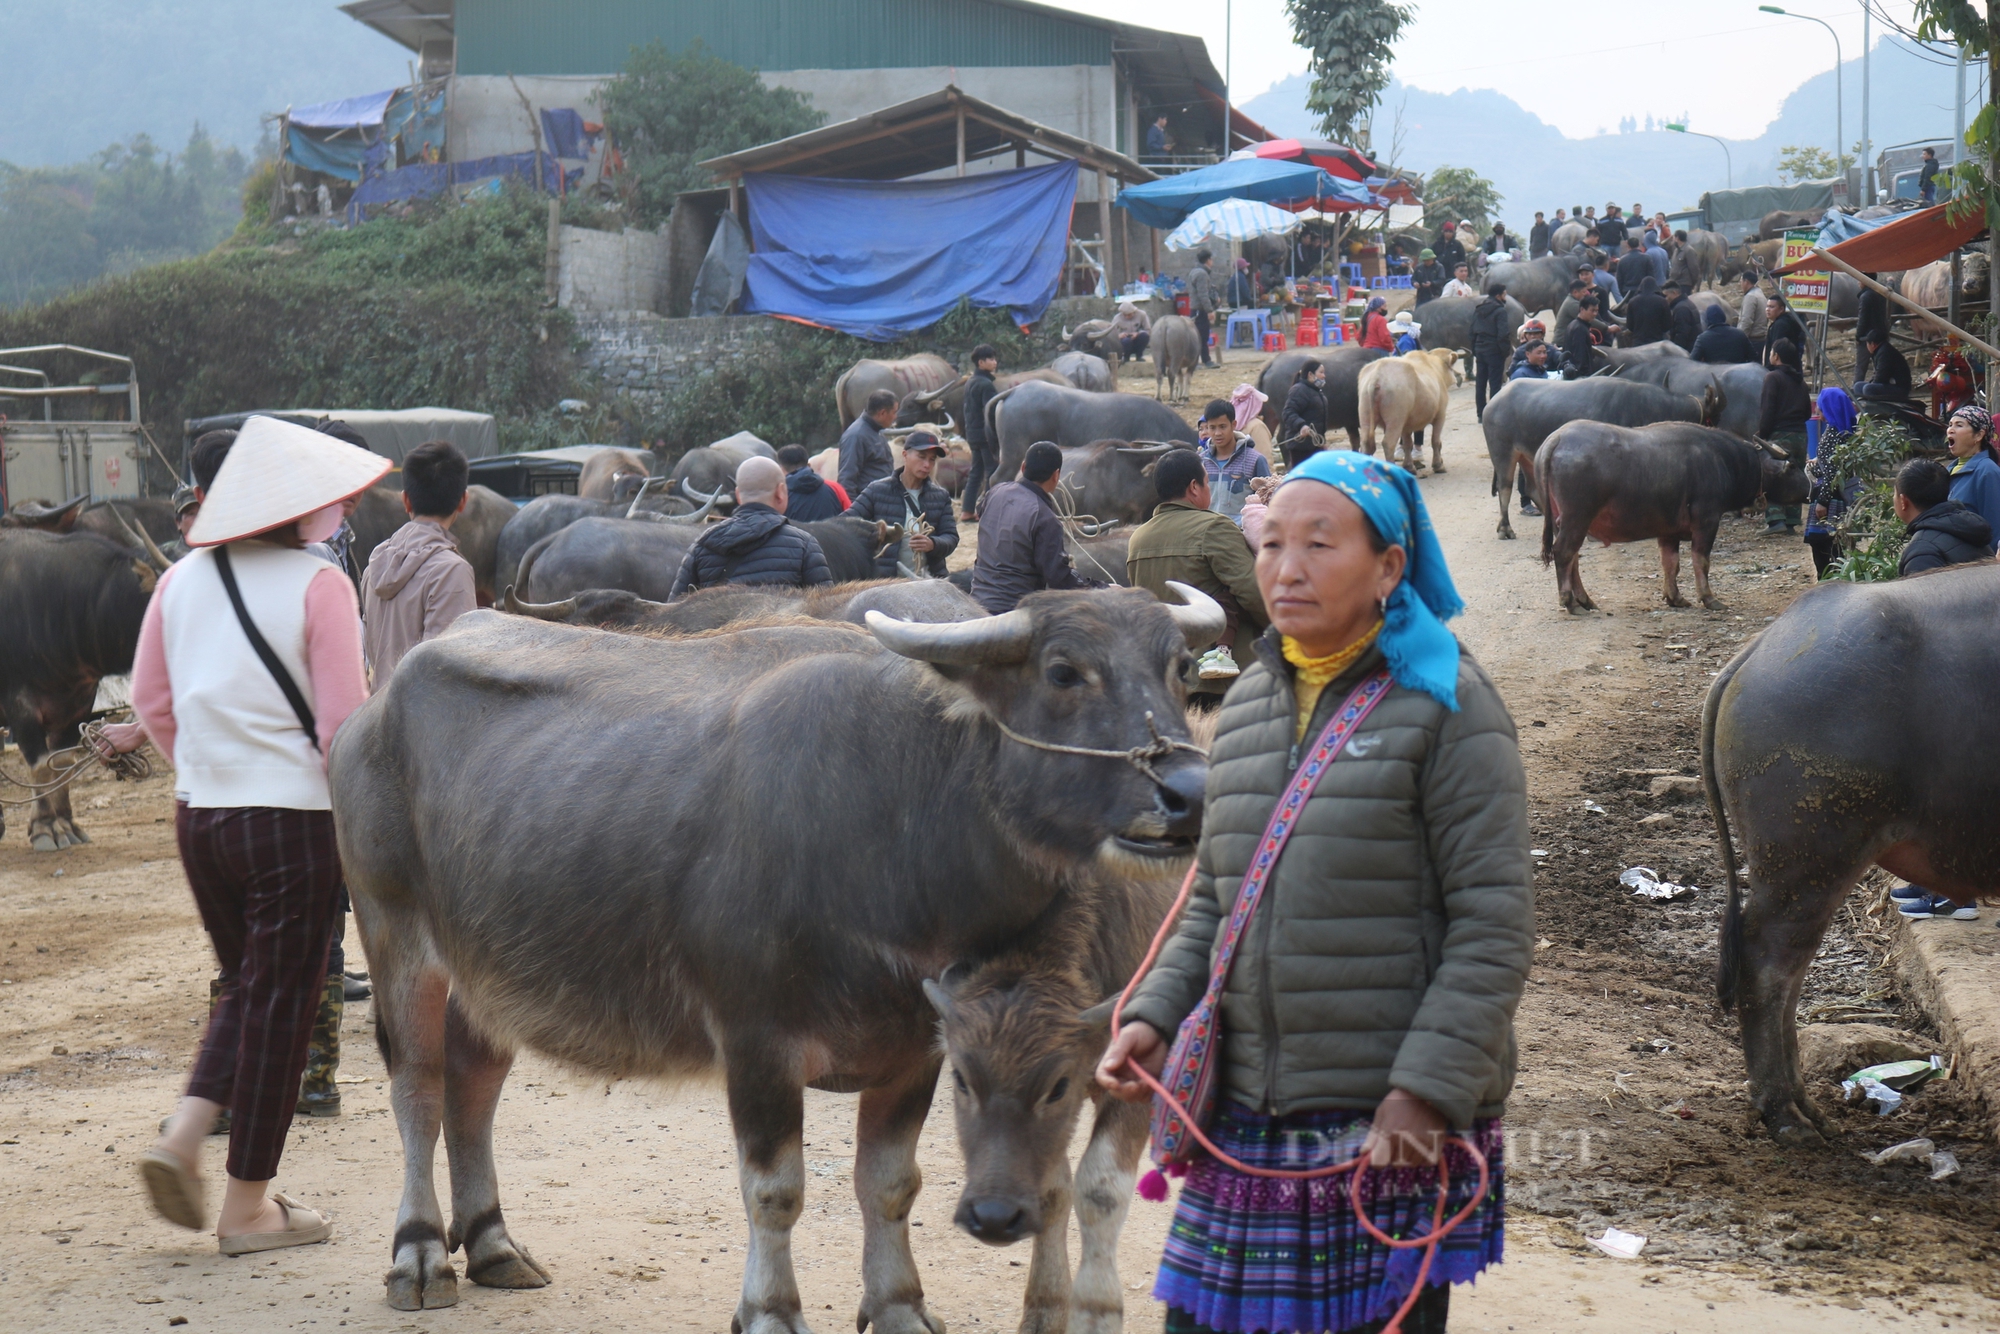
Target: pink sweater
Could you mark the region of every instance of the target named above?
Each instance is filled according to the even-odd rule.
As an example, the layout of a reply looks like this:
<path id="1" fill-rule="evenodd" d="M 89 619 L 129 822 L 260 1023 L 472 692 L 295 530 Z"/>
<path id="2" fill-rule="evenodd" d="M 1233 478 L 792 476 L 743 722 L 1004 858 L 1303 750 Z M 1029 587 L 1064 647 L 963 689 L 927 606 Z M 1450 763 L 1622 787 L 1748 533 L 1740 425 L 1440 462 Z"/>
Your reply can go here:
<path id="1" fill-rule="evenodd" d="M 305 639 L 322 768 L 338 728 L 368 697 L 362 666 L 360 627 L 354 587 L 340 571 L 330 567 L 313 576 L 305 596 Z M 161 576 L 143 620 L 132 677 L 132 704 L 150 739 L 163 755 L 173 756 L 177 732 L 163 632 L 162 596 L 180 567 L 176 566 Z M 231 616 L 229 630 L 238 634 Z"/>

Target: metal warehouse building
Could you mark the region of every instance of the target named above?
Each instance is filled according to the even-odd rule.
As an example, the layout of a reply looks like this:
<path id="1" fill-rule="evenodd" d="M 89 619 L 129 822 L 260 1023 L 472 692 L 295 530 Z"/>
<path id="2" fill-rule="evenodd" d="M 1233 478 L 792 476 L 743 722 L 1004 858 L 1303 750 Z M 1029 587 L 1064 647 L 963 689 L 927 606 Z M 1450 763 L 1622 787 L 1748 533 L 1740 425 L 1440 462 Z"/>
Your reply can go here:
<path id="1" fill-rule="evenodd" d="M 1018 0 L 482 0 L 355 0 L 342 10 L 418 53 L 424 79 L 450 76 L 447 157 L 458 162 L 535 148 L 528 108 L 573 107 L 592 118 L 598 84 L 624 67 L 632 47 L 658 39 L 677 52 L 698 39 L 711 54 L 760 71 L 765 82 L 806 93 L 831 122 L 844 121 L 951 85 L 1029 119 L 1129 156 L 1139 156 L 1146 124 L 1163 111 L 1182 155 L 1222 152 L 1222 80 L 1198 38 L 1108 21 Z M 1237 115 L 1230 148 L 1265 136 L 1257 126 Z M 1086 176 L 1078 199 L 1095 200 L 1095 182 Z"/>

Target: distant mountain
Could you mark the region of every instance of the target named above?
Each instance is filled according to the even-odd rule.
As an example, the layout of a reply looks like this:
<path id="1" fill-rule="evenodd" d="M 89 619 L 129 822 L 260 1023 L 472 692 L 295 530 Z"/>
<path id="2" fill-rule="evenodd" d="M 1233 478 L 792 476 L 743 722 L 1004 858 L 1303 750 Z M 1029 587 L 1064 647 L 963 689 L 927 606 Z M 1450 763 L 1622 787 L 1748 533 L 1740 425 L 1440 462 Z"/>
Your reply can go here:
<path id="1" fill-rule="evenodd" d="M 1468 167 L 1493 180 L 1503 196 L 1502 217 L 1523 232 L 1536 209 L 1641 202 L 1650 211 L 1693 207 L 1702 193 L 1728 183 L 1722 150 L 1714 141 L 1664 131 L 1638 132 L 1570 139 L 1507 96 L 1491 90 L 1427 91 L 1393 81 L 1374 118 L 1374 146 L 1386 156 L 1401 117 L 1401 149 L 1397 165 L 1423 173 L 1443 165 Z M 1871 74 L 1871 131 L 1875 149 L 1926 138 L 1948 139 L 1952 131 L 1953 73 L 1898 42 L 1883 40 L 1875 50 Z M 1778 183 L 1778 154 L 1785 145 L 1832 146 L 1835 114 L 1835 75 L 1830 70 L 1804 82 L 1786 98 L 1779 115 L 1757 139 L 1727 141 L 1736 186 Z M 1243 110 L 1275 133 L 1290 136 L 1318 134 L 1316 118 L 1304 108 L 1310 77 L 1297 74 L 1244 105 Z M 1850 146 L 1860 138 L 1860 61 L 1847 62 L 1844 132 Z M 1968 72 L 1968 97 L 1976 95 L 1977 70 Z"/>
<path id="2" fill-rule="evenodd" d="M 340 12 L 332 0 L 61 0 L 57 3 L 7 5 L 7 73 L 0 81 L 0 159 L 25 167 L 75 163 L 140 131 L 177 150 L 198 120 L 217 141 L 249 150 L 260 140 L 262 113 L 393 87 L 409 81 L 409 52 Z"/>

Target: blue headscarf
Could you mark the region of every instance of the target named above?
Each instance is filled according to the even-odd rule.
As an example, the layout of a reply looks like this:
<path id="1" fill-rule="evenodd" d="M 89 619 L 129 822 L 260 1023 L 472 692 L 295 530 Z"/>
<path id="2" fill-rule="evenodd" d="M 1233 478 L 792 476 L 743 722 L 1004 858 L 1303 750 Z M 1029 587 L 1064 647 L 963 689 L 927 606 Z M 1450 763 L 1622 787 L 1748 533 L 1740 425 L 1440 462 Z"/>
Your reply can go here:
<path id="1" fill-rule="evenodd" d="M 1287 480 L 1306 479 L 1333 486 L 1358 504 L 1385 542 L 1403 547 L 1408 556 L 1404 576 L 1386 602 L 1384 623 L 1379 639 L 1391 674 L 1399 686 L 1429 694 L 1452 711 L 1457 711 L 1456 683 L 1459 667 L 1459 645 L 1444 623 L 1465 609 L 1450 575 L 1415 477 L 1405 470 L 1349 450 L 1325 450 L 1292 469 Z"/>
<path id="2" fill-rule="evenodd" d="M 1847 391 L 1838 387 L 1831 386 L 1821 389 L 1817 402 L 1827 432 L 1852 433 L 1856 423 L 1856 411 L 1852 400 Z"/>

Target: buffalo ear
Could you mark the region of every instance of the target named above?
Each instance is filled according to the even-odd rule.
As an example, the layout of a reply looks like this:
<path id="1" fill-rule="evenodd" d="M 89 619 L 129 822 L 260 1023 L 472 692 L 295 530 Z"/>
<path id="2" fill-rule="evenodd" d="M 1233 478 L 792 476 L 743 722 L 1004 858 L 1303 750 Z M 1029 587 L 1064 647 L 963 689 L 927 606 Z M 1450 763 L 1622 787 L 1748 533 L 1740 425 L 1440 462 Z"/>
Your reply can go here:
<path id="1" fill-rule="evenodd" d="M 942 1019 L 949 1021 L 954 1017 L 954 1003 L 949 991 L 937 981 L 932 979 L 924 979 L 922 985 L 925 996 Z"/>
<path id="2" fill-rule="evenodd" d="M 1082 1011 L 1078 1016 L 1079 1021 L 1091 1028 L 1108 1027 L 1109 1022 L 1121 999 L 1121 995 L 1113 995 L 1105 1000 Z"/>

